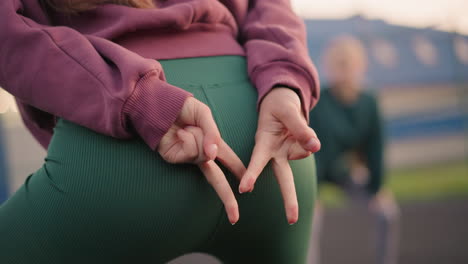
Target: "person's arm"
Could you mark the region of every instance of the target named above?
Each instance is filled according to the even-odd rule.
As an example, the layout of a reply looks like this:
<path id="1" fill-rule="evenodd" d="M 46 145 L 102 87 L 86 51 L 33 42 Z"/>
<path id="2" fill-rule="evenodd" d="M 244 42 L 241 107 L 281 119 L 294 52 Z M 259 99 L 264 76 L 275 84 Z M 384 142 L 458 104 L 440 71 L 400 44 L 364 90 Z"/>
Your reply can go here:
<path id="1" fill-rule="evenodd" d="M 49 26 L 38 19 L 34 20 L 26 14 L 40 14 L 41 10 L 37 0 L 1 0 L 0 5 L 0 85 L 13 95 L 21 102 L 41 111 L 48 115 L 61 117 L 91 129 L 97 132 L 118 138 L 131 138 L 134 130 L 154 151 L 161 138 L 176 119 L 187 97 L 191 94 L 166 82 L 161 65 L 155 60 L 144 58 L 112 42 L 105 39 L 82 34 L 71 28 L 59 26 Z"/>
<path id="2" fill-rule="evenodd" d="M 314 107 L 319 97 L 319 79 L 316 69 L 309 56 L 306 41 L 306 31 L 304 21 L 294 13 L 289 0 L 250 0 L 249 3 L 247 16 L 240 26 L 241 33 L 240 37 L 247 54 L 249 76 L 258 91 L 258 106 L 264 97 L 273 87 L 280 86 L 292 88 L 298 93 L 301 99 L 302 112 L 308 121 L 309 110 Z"/>
<path id="3" fill-rule="evenodd" d="M 289 0 L 249 0 L 247 16 L 240 26 L 240 39 L 246 51 L 248 66 L 248 73 L 251 81 L 258 91 L 258 98 L 257 107 L 259 114 L 257 130 L 255 137 L 255 144 L 249 164 L 239 186 L 239 193 L 253 191 L 256 180 L 270 160 L 276 177 L 280 186 L 283 197 L 288 223 L 293 224 L 298 220 L 299 210 L 292 172 L 288 160 L 304 158 L 320 149 L 320 143 L 315 133 L 308 125 L 309 111 L 316 104 L 319 97 L 319 83 L 316 70 L 311 61 L 307 51 L 305 25 L 303 21 L 292 11 Z"/>
<path id="4" fill-rule="evenodd" d="M 373 98 L 372 105 L 372 110 L 371 114 L 372 118 L 371 124 L 371 129 L 365 149 L 365 154 L 367 165 L 369 172 L 369 179 L 366 187 L 371 195 L 375 195 L 381 188 L 383 184 L 384 178 L 384 135 L 382 119 L 377 100 Z"/>

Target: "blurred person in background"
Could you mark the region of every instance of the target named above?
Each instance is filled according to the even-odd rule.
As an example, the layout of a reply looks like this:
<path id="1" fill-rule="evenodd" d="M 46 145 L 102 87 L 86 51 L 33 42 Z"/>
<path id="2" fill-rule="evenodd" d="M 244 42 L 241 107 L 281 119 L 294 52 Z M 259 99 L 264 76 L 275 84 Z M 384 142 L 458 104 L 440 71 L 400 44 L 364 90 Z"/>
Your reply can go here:
<path id="1" fill-rule="evenodd" d="M 376 97 L 363 89 L 363 82 L 367 66 L 367 59 L 363 45 L 360 40 L 350 35 L 341 35 L 331 41 L 324 55 L 324 65 L 329 82 L 329 86 L 322 90 L 321 100 L 310 114 L 310 125 L 316 132 L 322 144 L 321 150 L 316 154 L 317 172 L 319 186 L 324 183 L 332 183 L 338 186 L 352 202 L 354 207 L 365 206 L 375 217 L 377 221 L 376 264 L 395 264 L 397 260 L 397 253 L 399 225 L 399 209 L 395 200 L 390 192 L 382 188 L 384 176 L 384 142 L 382 118 Z M 313 226 L 310 260 L 311 264 L 318 264 L 320 260 L 319 248 L 321 232 L 323 225 L 324 210 L 318 197 L 316 204 Z"/>
<path id="2" fill-rule="evenodd" d="M 6 149 L 4 139 L 4 132 L 2 126 L 2 121 L 0 117 L 0 204 L 7 199 L 8 188 L 7 185 L 7 176 L 6 157 Z M 0 103 L 2 103 L 1 92 L 0 90 Z M 1 111 L 0 109 L 0 113 L 1 115 Z"/>
<path id="3" fill-rule="evenodd" d="M 187 253 L 202 252 L 215 256 L 225 263 L 282 263 L 302 264 L 306 262 L 314 203 L 309 194 L 316 192 L 314 159 L 309 155 L 320 148 L 320 143 L 308 123 L 309 113 L 319 98 L 318 75 L 307 51 L 305 24 L 292 10 L 289 0 L 164 1 L 140 0 L 1 0 L 0 8 L 0 85 L 15 97 L 26 126 L 47 151 L 44 165 L 31 175 L 12 197 L 0 206 L 0 264 L 63 263 L 163 263 Z"/>

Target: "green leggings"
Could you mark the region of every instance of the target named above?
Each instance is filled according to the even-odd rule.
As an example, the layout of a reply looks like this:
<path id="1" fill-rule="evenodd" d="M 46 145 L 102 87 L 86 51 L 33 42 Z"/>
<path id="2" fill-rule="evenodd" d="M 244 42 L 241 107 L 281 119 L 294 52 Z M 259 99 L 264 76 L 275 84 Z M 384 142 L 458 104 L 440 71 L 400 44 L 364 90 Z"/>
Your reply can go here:
<path id="1" fill-rule="evenodd" d="M 100 134 L 65 120 L 59 119 L 43 166 L 29 177 L 17 192 L 0 207 L 0 263 L 10 264 L 137 263 L 165 263 L 184 254 L 199 252 L 213 255 L 223 263 L 234 263 L 305 264 L 307 259 L 316 189 L 315 162 L 313 156 L 300 160 L 290 162 L 294 175 L 299 205 L 299 221 L 292 226 L 287 223 L 281 194 L 270 164 L 265 169 L 260 176 L 252 193 L 238 194 L 238 182 L 234 176 L 222 167 L 238 201 L 241 219 L 234 226 L 229 223 L 222 203 L 214 190 L 196 166 L 191 164 L 175 165 L 167 163 L 155 152 L 151 151 L 140 139 L 120 140 Z M 257 120 L 256 102 L 257 92 L 248 79 L 246 59 L 242 56 L 214 56 L 181 59 L 161 60 L 168 82 L 193 93 L 195 97 L 210 107 L 224 139 L 247 166 L 253 149 Z"/>

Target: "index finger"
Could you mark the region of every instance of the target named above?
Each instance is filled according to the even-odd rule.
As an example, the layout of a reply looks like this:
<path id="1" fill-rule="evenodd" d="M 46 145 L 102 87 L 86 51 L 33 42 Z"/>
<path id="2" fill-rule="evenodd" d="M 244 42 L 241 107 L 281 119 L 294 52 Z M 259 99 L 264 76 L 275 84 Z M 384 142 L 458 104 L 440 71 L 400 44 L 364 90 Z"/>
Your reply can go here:
<path id="1" fill-rule="evenodd" d="M 201 114 L 197 115 L 198 119 L 196 122 L 198 126 L 202 129 L 204 133 L 203 148 L 206 155 L 210 160 L 214 160 L 216 158 L 219 147 L 219 144 L 221 140 L 221 136 L 220 135 L 219 130 L 215 122 L 210 109 L 208 106 L 204 105 L 201 109 Z"/>
<path id="2" fill-rule="evenodd" d="M 243 163 L 237 155 L 226 142 L 222 139 L 221 138 L 220 146 L 218 151 L 218 155 L 217 159 L 233 173 L 238 179 L 240 181 L 246 171 L 246 169 Z"/>
<path id="3" fill-rule="evenodd" d="M 272 156 L 271 152 L 271 148 L 269 144 L 269 139 L 267 139 L 265 134 L 265 136 L 259 138 L 259 139 L 255 144 L 251 158 L 247 169 L 243 177 L 239 186 L 239 193 L 247 192 L 247 191 L 251 192 L 258 177 L 271 158 Z"/>

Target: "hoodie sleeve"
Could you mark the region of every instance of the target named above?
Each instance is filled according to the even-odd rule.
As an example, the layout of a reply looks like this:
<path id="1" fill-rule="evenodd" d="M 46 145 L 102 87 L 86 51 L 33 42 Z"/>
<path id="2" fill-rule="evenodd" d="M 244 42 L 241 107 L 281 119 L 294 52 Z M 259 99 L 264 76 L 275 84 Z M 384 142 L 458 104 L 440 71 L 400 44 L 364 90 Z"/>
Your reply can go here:
<path id="1" fill-rule="evenodd" d="M 161 65 L 155 60 L 144 58 L 106 39 L 82 34 L 69 27 L 50 26 L 27 17 L 28 13 L 38 14 L 41 10 L 38 1 L 26 0 L 1 0 L 0 8 L 0 85 L 15 97 L 17 101 L 29 106 L 29 111 L 36 108 L 38 113 L 44 114 L 53 118 L 57 116 L 71 121 L 100 133 L 118 138 L 130 138 L 136 133 L 154 150 L 162 137 L 176 119 L 187 97 L 193 95 L 180 88 L 173 86 L 166 82 Z"/>
<path id="2" fill-rule="evenodd" d="M 266 94 L 275 86 L 285 86 L 294 89 L 300 96 L 304 115 L 308 121 L 309 112 L 316 104 L 319 98 L 319 84 L 318 73 L 309 56 L 307 46 L 305 25 L 302 19 L 293 12 L 289 0 L 250 0 L 247 15 L 244 21 L 240 26 L 241 30 L 240 38 L 247 53 L 249 75 L 258 92 L 258 106 Z"/>

